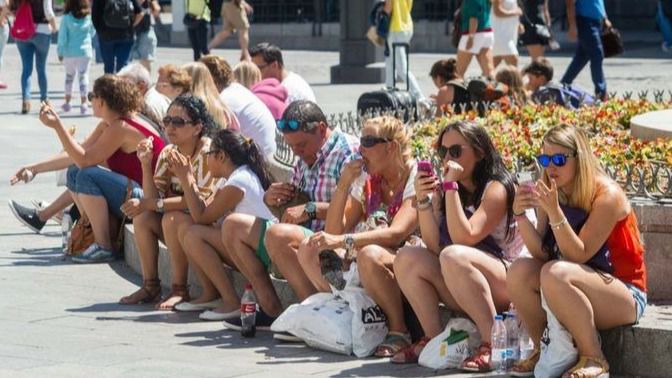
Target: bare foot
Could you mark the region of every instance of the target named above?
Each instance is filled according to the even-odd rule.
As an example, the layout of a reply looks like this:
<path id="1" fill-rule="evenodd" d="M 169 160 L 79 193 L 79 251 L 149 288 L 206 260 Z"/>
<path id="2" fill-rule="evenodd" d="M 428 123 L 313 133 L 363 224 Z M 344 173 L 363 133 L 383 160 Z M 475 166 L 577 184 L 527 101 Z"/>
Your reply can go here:
<path id="1" fill-rule="evenodd" d="M 158 304 L 154 307 L 158 310 L 171 311 L 173 310 L 175 305 L 183 301 L 184 297 L 180 295 L 169 295 L 163 300 Z"/>

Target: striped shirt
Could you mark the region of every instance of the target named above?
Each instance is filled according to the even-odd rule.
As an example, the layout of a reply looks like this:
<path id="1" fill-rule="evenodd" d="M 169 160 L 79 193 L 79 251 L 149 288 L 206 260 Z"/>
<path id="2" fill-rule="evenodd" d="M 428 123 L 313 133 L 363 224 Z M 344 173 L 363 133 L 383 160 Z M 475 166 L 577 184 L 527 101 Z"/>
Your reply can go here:
<path id="1" fill-rule="evenodd" d="M 358 140 L 353 137 L 342 132 L 337 128 L 332 131 L 329 138 L 318 152 L 316 161 L 309 167 L 303 160 L 299 160 L 295 166 L 292 177 L 290 182 L 308 195 L 312 202 L 330 202 L 338 182 L 340 178 L 343 167 L 353 154 L 357 153 L 359 146 Z M 312 221 L 310 228 L 314 231 L 318 231 L 323 229 L 326 221 L 317 219 Z"/>
<path id="2" fill-rule="evenodd" d="M 182 196 L 183 192 L 179 179 L 168 169 L 167 157 L 169 152 L 177 146 L 172 144 L 165 147 L 159 155 L 154 177 L 154 183 L 161 197 Z M 210 149 L 211 139 L 207 137 L 202 137 L 200 143 L 200 148 L 192 159 L 192 171 L 198 187 L 201 198 L 206 198 L 211 195 L 214 187 L 215 181 L 210 172 L 207 163 L 207 156 L 204 154 Z"/>

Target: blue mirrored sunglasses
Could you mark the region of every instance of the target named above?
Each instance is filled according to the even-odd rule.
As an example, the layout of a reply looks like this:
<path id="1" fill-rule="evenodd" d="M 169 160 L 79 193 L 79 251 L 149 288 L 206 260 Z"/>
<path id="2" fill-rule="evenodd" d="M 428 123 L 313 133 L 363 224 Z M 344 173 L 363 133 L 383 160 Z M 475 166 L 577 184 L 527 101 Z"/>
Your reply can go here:
<path id="1" fill-rule="evenodd" d="M 537 160 L 542 167 L 547 168 L 552 162 L 554 166 L 561 167 L 566 165 L 568 158 L 576 156 L 576 152 L 571 154 L 562 154 L 560 153 L 551 155 L 543 154 L 537 156 Z"/>
<path id="2" fill-rule="evenodd" d="M 294 132 L 300 130 L 308 131 L 313 129 L 320 122 L 306 122 L 302 125 L 298 120 L 292 119 L 288 120 L 280 119 L 276 123 L 278 129 L 282 132 Z"/>

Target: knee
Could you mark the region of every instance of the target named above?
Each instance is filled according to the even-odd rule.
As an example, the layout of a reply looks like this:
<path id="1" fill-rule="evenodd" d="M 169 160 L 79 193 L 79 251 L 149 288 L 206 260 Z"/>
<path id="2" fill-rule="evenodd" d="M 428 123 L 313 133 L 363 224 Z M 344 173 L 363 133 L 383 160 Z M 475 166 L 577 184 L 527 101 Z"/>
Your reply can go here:
<path id="1" fill-rule="evenodd" d="M 362 248 L 358 250 L 357 255 L 357 265 L 359 270 L 363 272 L 370 272 L 376 269 L 376 268 L 384 265 L 382 258 L 382 253 L 388 253 L 380 247 L 375 245 L 370 245 Z"/>
<path id="2" fill-rule="evenodd" d="M 153 212 L 149 211 L 145 211 L 133 217 L 132 221 L 135 232 L 142 232 L 151 229 L 150 223 L 154 221 L 154 216 Z"/>
<path id="3" fill-rule="evenodd" d="M 559 286 L 563 286 L 570 285 L 570 280 L 574 272 L 578 265 L 570 262 L 556 260 L 546 263 L 542 268 L 540 274 L 541 279 L 540 280 L 541 288 L 546 292 L 547 292 Z"/>
<path id="4" fill-rule="evenodd" d="M 166 234 L 171 235 L 177 233 L 177 228 L 180 223 L 182 213 L 173 211 L 172 212 L 168 212 L 163 215 L 161 222 L 162 228 Z"/>
<path id="5" fill-rule="evenodd" d="M 244 230 L 246 224 L 245 217 L 241 214 L 234 214 L 227 216 L 222 224 L 221 229 L 222 242 L 227 245 L 235 241 L 241 234 Z"/>
<path id="6" fill-rule="evenodd" d="M 309 238 L 305 238 L 299 245 L 297 253 L 297 257 L 299 262 L 302 266 L 306 266 L 310 265 L 317 264 L 319 254 L 317 249 L 309 244 Z M 271 256 L 272 259 L 275 256 Z"/>
<path id="7" fill-rule="evenodd" d="M 468 255 L 471 251 L 467 250 L 467 249 L 460 245 L 450 245 L 442 250 L 439 256 L 440 266 L 443 271 L 454 271 L 455 269 L 462 268 L 468 265 L 470 260 Z"/>
<path id="8" fill-rule="evenodd" d="M 293 231 L 290 225 L 284 224 L 273 224 L 267 229 L 263 239 L 264 239 L 264 243 L 271 259 L 282 258 L 280 255 L 288 250 L 287 248 L 279 248 L 276 246 L 286 246 L 292 243 L 292 239 L 287 235 L 292 235 Z"/>
<path id="9" fill-rule="evenodd" d="M 539 274 L 541 266 L 539 262 L 531 258 L 519 258 L 510 266 L 507 275 L 507 287 L 510 293 L 515 293 L 526 287 L 538 287 L 539 283 Z"/>
<path id="10" fill-rule="evenodd" d="M 412 271 L 414 266 L 416 266 L 415 253 L 414 248 L 408 247 L 403 247 L 398 251 L 394 260 L 393 267 L 394 272 L 396 276 L 403 276 Z"/>

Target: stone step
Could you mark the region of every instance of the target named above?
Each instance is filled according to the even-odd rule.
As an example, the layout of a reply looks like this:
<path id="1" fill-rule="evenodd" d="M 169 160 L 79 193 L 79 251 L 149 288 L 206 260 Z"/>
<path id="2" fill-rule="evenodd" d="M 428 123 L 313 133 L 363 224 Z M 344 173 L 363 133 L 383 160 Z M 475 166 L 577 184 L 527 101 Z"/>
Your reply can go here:
<path id="1" fill-rule="evenodd" d="M 672 305 L 649 305 L 639 324 L 634 326 L 621 327 L 602 333 L 603 348 L 611 366 L 611 371 L 613 375 L 649 377 L 672 377 L 672 319 Z M 129 266 L 137 273 L 141 273 L 139 258 L 135 242 L 132 225 L 127 225 L 125 231 L 125 259 Z M 273 278 L 273 284 L 284 307 L 299 301 L 285 280 L 280 280 Z M 161 243 L 159 257 L 159 277 L 164 285 L 169 285 L 171 274 L 168 251 L 165 246 Z M 237 291 L 240 295 L 246 282 L 244 277 L 236 272 L 232 272 L 232 277 Z M 199 294 L 200 288 L 194 274 L 190 270 L 189 279 L 193 294 Z M 442 316 L 446 322 L 449 315 L 448 311 L 443 311 Z"/>

